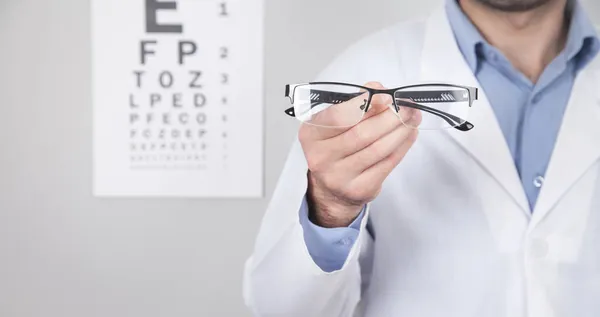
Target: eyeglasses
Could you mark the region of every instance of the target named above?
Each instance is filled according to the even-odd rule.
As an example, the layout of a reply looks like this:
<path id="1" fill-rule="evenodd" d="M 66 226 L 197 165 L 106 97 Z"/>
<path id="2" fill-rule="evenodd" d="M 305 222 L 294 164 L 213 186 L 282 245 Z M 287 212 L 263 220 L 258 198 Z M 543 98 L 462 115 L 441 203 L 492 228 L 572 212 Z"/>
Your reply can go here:
<path id="1" fill-rule="evenodd" d="M 334 128 L 351 127 L 359 123 L 369 109 L 373 96 L 379 94 L 391 95 L 393 102 L 392 109 L 398 114 L 403 111 L 420 111 L 422 119 L 418 126 L 412 124 L 410 120 L 403 119 L 404 124 L 415 129 L 426 130 L 435 130 L 453 128 L 462 131 L 469 131 L 475 126 L 467 121 L 472 102 L 478 98 L 478 88 L 445 84 L 426 84 L 406 86 L 393 89 L 375 89 L 353 84 L 330 82 L 314 82 L 304 84 L 286 85 L 286 95 L 290 100 L 293 106 L 284 112 L 304 123 L 316 126 Z M 402 119 L 403 115 L 398 116 Z"/>

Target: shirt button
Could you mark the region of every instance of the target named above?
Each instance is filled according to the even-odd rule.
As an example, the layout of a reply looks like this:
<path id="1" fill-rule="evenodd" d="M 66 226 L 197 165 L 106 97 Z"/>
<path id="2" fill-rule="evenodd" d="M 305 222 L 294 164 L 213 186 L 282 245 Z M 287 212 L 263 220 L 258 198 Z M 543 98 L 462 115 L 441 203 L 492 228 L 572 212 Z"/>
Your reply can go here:
<path id="1" fill-rule="evenodd" d="M 490 55 L 490 58 L 492 62 L 498 62 L 499 58 L 497 54 L 492 52 L 488 55 Z"/>
<path id="2" fill-rule="evenodd" d="M 532 100 L 532 102 L 536 104 L 540 102 L 541 98 L 541 95 L 537 94 L 539 95 L 535 95 Z"/>
<path id="3" fill-rule="evenodd" d="M 543 240 L 539 239 L 532 239 L 530 245 L 530 253 L 532 257 L 537 258 L 539 259 L 544 257 L 548 254 L 549 248 L 547 242 Z"/>
<path id="4" fill-rule="evenodd" d="M 543 186 L 544 180 L 545 180 L 543 176 L 537 176 L 533 181 L 533 185 L 537 188 L 541 188 Z"/>
<path id="5" fill-rule="evenodd" d="M 354 239 L 349 237 L 347 238 L 345 238 L 338 241 L 338 244 L 346 246 L 351 245 L 354 243 Z"/>

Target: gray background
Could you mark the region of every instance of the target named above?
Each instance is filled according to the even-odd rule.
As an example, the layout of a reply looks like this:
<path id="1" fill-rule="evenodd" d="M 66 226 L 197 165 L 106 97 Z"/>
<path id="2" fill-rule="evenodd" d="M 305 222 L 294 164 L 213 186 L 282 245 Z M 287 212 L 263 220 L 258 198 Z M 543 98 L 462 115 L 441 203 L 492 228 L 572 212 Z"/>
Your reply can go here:
<path id="1" fill-rule="evenodd" d="M 266 0 L 266 107 L 266 198 L 251 200 L 150 199 L 97 199 L 92 197 L 92 112 L 90 98 L 90 51 L 89 2 L 81 0 L 0 0 L 0 317 L 74 317 L 103 316 L 118 317 L 249 316 L 241 299 L 241 280 L 243 263 L 250 253 L 260 220 L 276 182 L 297 127 L 282 111 L 287 104 L 282 94 L 284 84 L 310 80 L 342 49 L 358 38 L 381 27 L 417 14 L 425 14 L 438 0 L 300 0 Z M 593 12 L 599 12 L 600 4 L 595 2 Z"/>

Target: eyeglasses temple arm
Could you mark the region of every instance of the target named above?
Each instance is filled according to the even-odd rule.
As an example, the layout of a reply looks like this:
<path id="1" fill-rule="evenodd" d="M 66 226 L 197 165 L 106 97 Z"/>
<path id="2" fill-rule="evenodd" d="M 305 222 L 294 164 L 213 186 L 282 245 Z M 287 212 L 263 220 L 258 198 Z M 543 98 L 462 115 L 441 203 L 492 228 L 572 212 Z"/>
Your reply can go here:
<path id="1" fill-rule="evenodd" d="M 442 90 L 428 91 L 410 90 L 396 91 L 393 96 L 397 99 L 407 99 L 413 102 L 441 103 L 458 102 L 469 102 L 477 99 L 477 89 L 474 87 L 475 91 L 470 90 L 462 92 L 455 90 Z"/>
<path id="2" fill-rule="evenodd" d="M 472 129 L 474 125 L 467 121 L 455 116 L 439 110 L 416 103 L 410 101 L 398 100 L 397 98 L 396 103 L 397 105 L 411 108 L 416 109 L 430 113 L 437 116 L 441 118 L 447 122 L 456 129 L 463 131 L 468 131 Z"/>

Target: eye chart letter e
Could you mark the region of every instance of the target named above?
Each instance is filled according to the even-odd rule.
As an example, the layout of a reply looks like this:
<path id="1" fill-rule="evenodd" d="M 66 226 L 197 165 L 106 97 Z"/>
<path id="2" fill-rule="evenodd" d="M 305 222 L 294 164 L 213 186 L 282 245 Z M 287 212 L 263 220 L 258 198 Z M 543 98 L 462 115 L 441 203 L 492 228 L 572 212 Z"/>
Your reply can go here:
<path id="1" fill-rule="evenodd" d="M 94 195 L 101 197 L 164 197 L 257 198 L 263 196 L 263 0 L 92 0 L 92 29 L 94 156 Z"/>

